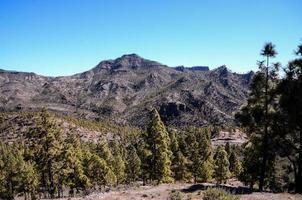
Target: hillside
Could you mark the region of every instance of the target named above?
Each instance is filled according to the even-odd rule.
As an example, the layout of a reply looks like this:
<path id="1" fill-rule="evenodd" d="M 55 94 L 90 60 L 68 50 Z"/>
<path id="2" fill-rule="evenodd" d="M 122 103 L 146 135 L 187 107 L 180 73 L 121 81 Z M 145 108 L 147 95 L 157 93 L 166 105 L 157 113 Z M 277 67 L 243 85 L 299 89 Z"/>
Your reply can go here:
<path id="1" fill-rule="evenodd" d="M 56 77 L 47 77 L 38 75 L 34 73 L 6 71 L 0 69 L 0 107 L 1 111 L 34 110 L 44 107 L 56 112 L 88 119 L 103 119 L 112 120 L 117 123 L 144 127 L 147 120 L 149 111 L 152 107 L 156 107 L 160 112 L 162 118 L 167 125 L 181 126 L 186 125 L 198 126 L 208 124 L 221 124 L 233 121 L 233 114 L 245 101 L 248 94 L 248 89 L 253 73 L 243 74 L 232 73 L 224 66 L 211 70 L 204 67 L 181 68 L 177 67 L 173 68 L 159 63 L 142 58 L 135 54 L 129 54 L 113 60 L 106 60 L 101 62 L 91 70 L 70 76 Z"/>
<path id="2" fill-rule="evenodd" d="M 51 115 L 58 125 L 65 138 L 69 134 L 74 133 L 80 137 L 83 142 L 97 142 L 101 138 L 106 138 L 110 140 L 117 137 L 119 138 L 124 137 L 131 137 L 137 135 L 140 131 L 139 129 L 127 126 L 120 126 L 116 124 L 113 124 L 107 121 L 98 122 L 90 120 L 83 120 L 67 116 L 57 115 Z M 13 143 L 15 142 L 20 143 L 27 142 L 28 137 L 31 133 L 30 130 L 36 126 L 36 120 L 39 116 L 39 112 L 2 112 L 0 115 L 0 140 L 7 143 Z"/>

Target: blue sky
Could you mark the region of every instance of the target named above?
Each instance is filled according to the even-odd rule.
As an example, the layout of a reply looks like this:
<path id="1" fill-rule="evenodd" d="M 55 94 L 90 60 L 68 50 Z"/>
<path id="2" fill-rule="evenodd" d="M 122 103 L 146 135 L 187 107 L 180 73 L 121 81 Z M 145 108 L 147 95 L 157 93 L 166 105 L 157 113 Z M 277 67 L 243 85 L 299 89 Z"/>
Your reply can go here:
<path id="1" fill-rule="evenodd" d="M 0 68 L 10 70 L 29 71 L 44 75 L 69 75 L 87 70 L 93 67 L 101 60 L 116 58 L 124 54 L 136 53 L 143 57 L 161 62 L 170 66 L 183 65 L 187 66 L 200 65 L 207 65 L 213 68 L 226 64 L 233 72 L 246 72 L 250 70 L 256 70 L 256 60 L 262 59 L 259 54 L 264 42 L 271 41 L 275 44 L 279 53 L 275 61 L 281 61 L 283 65 L 290 59 L 294 57 L 293 51 L 302 40 L 302 23 L 301 0 L 168 0 L 29 0 L 0 0 Z"/>

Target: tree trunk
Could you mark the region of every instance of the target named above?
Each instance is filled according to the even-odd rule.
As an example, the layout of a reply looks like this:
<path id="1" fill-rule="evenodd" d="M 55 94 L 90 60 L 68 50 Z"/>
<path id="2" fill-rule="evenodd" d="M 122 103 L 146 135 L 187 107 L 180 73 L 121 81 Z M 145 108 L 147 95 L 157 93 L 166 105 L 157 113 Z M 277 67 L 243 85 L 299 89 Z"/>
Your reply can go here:
<path id="1" fill-rule="evenodd" d="M 302 126 L 300 126 L 300 145 L 299 150 L 298 167 L 298 171 L 297 176 L 295 182 L 296 182 L 295 184 L 295 188 L 296 192 L 302 194 Z"/>
<path id="2" fill-rule="evenodd" d="M 54 197 L 55 188 L 54 183 L 52 169 L 52 165 L 50 161 L 48 161 L 48 176 L 50 184 L 49 187 L 49 193 L 52 200 Z"/>
<path id="3" fill-rule="evenodd" d="M 268 152 L 267 154 L 268 146 L 268 84 L 269 74 L 268 76 L 269 70 L 268 72 L 269 64 L 269 58 L 267 55 L 266 77 L 265 90 L 265 123 L 264 132 L 264 136 L 262 144 L 262 157 L 263 159 L 261 165 L 261 170 L 259 180 L 259 191 L 263 191 L 265 176 L 267 160 Z"/>
<path id="4" fill-rule="evenodd" d="M 254 182 L 252 180 L 250 183 L 250 188 L 252 192 L 253 190 Z"/>

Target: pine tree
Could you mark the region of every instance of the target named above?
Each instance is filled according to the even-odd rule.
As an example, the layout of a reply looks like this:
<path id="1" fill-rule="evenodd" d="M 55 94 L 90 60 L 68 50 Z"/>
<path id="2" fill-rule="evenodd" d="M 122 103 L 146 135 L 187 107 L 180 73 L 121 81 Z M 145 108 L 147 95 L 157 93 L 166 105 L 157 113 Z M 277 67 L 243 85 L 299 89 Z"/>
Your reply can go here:
<path id="1" fill-rule="evenodd" d="M 151 120 L 149 126 L 147 130 L 147 135 L 146 142 L 148 143 L 148 147 L 151 153 L 151 167 L 150 165 L 151 173 L 151 179 L 156 180 L 160 183 L 167 183 L 172 181 L 171 162 L 171 157 L 172 153 L 170 149 L 170 140 L 169 136 L 157 110 L 153 109 L 151 113 Z"/>
<path id="2" fill-rule="evenodd" d="M 178 139 L 177 141 L 177 139 L 175 130 L 172 130 L 170 133 L 170 142 L 171 140 L 170 144 L 170 148 L 172 152 L 173 156 L 174 158 L 177 153 L 178 153 L 179 149 Z M 172 159 L 173 161 L 173 158 Z"/>
<path id="3" fill-rule="evenodd" d="M 0 198 L 7 199 L 14 199 L 17 193 L 22 193 L 26 196 L 30 195 L 34 199 L 36 189 L 38 185 L 38 177 L 36 172 L 33 166 L 30 162 L 25 162 L 22 153 L 21 147 L 14 145 L 7 145 L 0 142 Z"/>
<path id="4" fill-rule="evenodd" d="M 113 161 L 112 170 L 116 177 L 116 183 L 117 185 L 122 182 L 124 181 L 125 177 L 125 171 L 126 165 L 125 167 L 125 162 L 122 156 L 120 146 L 117 142 L 113 142 L 112 147 L 113 157 Z"/>
<path id="5" fill-rule="evenodd" d="M 229 177 L 230 173 L 229 169 L 229 165 L 230 165 L 228 160 L 228 156 L 226 152 L 222 146 L 219 146 L 217 149 L 217 151 L 214 157 L 215 161 L 215 168 L 214 175 L 215 173 L 215 178 L 218 184 L 221 184 L 222 182 L 226 182 L 226 181 Z"/>
<path id="6" fill-rule="evenodd" d="M 85 171 L 86 174 L 89 179 L 94 187 L 99 186 L 101 190 L 101 188 L 106 186 L 107 185 L 111 185 L 115 183 L 116 182 L 116 178 L 112 171 L 107 165 L 106 161 L 98 156 L 98 155 L 90 153 L 89 151 L 85 150 L 84 155 L 83 163 Z"/>
<path id="7" fill-rule="evenodd" d="M 30 162 L 24 162 L 21 173 L 21 186 L 20 191 L 22 191 L 23 192 L 25 197 L 29 197 L 31 199 L 35 199 L 36 191 L 37 187 L 38 189 L 39 180 L 37 171 L 35 170 L 34 165 Z"/>
<path id="8" fill-rule="evenodd" d="M 242 164 L 240 160 L 236 151 L 235 150 L 231 150 L 229 157 L 230 168 L 229 166 L 230 171 L 234 176 L 238 177 L 240 174 L 242 170 Z"/>
<path id="9" fill-rule="evenodd" d="M 139 157 L 141 161 L 141 177 L 143 181 L 143 185 L 144 185 L 148 182 L 147 181 L 151 179 L 152 170 L 151 166 L 152 166 L 151 158 L 152 160 L 152 153 L 149 146 L 147 142 L 147 134 L 143 134 L 143 136 L 144 140 L 142 140 L 139 142 L 137 152 Z"/>
<path id="10" fill-rule="evenodd" d="M 109 166 L 112 170 L 114 163 L 114 159 L 111 151 L 109 147 L 108 142 L 104 139 L 100 139 L 97 144 L 96 151 L 98 156 L 106 161 L 108 168 Z"/>
<path id="11" fill-rule="evenodd" d="M 264 94 L 265 98 L 264 105 L 265 110 L 264 121 L 265 119 L 264 126 L 264 132 L 262 144 L 262 150 L 263 154 L 262 159 L 262 163 L 260 175 L 259 184 L 259 190 L 262 191 L 264 186 L 264 182 L 268 156 L 267 152 L 269 143 L 269 137 L 268 133 L 269 125 L 269 98 L 269 78 L 270 80 L 269 73 L 269 58 L 271 57 L 275 57 L 277 53 L 275 49 L 275 45 L 271 43 L 266 43 L 261 51 L 261 55 L 266 57 L 267 63 L 265 69 L 265 89 Z"/>
<path id="12" fill-rule="evenodd" d="M 213 159 L 211 157 L 211 159 L 204 161 L 201 165 L 200 169 L 197 171 L 199 172 L 198 175 L 200 182 L 207 182 L 211 180 L 213 175 L 214 169 L 213 163 Z"/>
<path id="13" fill-rule="evenodd" d="M 283 133 L 280 138 L 281 139 L 280 143 L 279 143 L 284 155 L 286 155 L 289 160 L 295 167 L 294 171 L 295 177 L 295 191 L 302 194 L 302 119 L 302 66 L 302 44 L 300 44 L 296 52 L 297 58 L 289 62 L 286 71 L 286 75 L 279 86 L 279 94 L 281 94 L 280 102 L 281 112 L 280 114 L 282 117 L 279 130 L 281 133 L 280 129 L 284 129 Z"/>
<path id="14" fill-rule="evenodd" d="M 180 133 L 177 137 L 178 145 L 178 149 L 182 152 L 184 156 L 188 158 L 190 153 L 189 150 L 190 152 L 190 148 L 189 148 L 191 144 L 187 143 L 186 140 L 186 135 L 184 133 Z"/>
<path id="15" fill-rule="evenodd" d="M 129 145 L 126 158 L 126 170 L 125 168 L 126 174 L 126 179 L 128 183 L 130 183 L 138 180 L 141 174 L 141 161 L 139 157 L 135 148 L 131 145 Z"/>
<path id="16" fill-rule="evenodd" d="M 55 198 L 54 197 L 56 191 L 57 193 L 60 180 L 59 174 L 62 166 L 61 157 L 63 146 L 62 134 L 60 129 L 57 123 L 54 119 L 52 115 L 44 109 L 43 109 L 35 119 L 35 125 L 29 132 L 29 146 L 31 154 L 31 160 L 34 160 L 41 178 L 40 182 L 41 182 L 43 189 L 49 193 L 51 198 Z"/>
<path id="17" fill-rule="evenodd" d="M 66 141 L 67 143 L 64 148 L 62 154 L 62 159 L 63 163 L 61 172 L 62 183 L 70 188 L 70 194 L 74 195 L 74 189 L 81 190 L 85 190 L 90 184 L 90 182 L 88 178 L 85 174 L 84 172 L 84 168 L 82 164 L 83 157 L 82 156 L 82 152 L 80 148 L 80 143 L 78 138 L 73 134 L 69 135 L 69 136 Z"/>
<path id="18" fill-rule="evenodd" d="M 225 150 L 227 153 L 229 157 L 231 154 L 231 150 L 232 152 L 231 146 L 229 142 L 228 141 L 225 145 Z"/>
<path id="19" fill-rule="evenodd" d="M 180 152 L 182 151 L 178 151 L 176 154 L 174 161 L 173 169 L 174 175 L 175 180 L 184 181 L 189 181 L 191 177 L 191 173 L 189 171 L 188 167 L 189 163 L 185 156 Z"/>
<path id="20" fill-rule="evenodd" d="M 243 182 L 247 185 L 248 184 L 250 185 L 250 189 L 254 190 L 253 189 L 254 184 L 257 182 L 259 176 L 259 172 L 261 164 L 261 160 L 259 158 L 261 154 L 260 149 L 259 147 L 255 147 L 254 145 L 259 145 L 261 144 L 256 142 L 252 142 L 246 147 L 245 148 L 243 154 L 244 159 L 243 160 L 242 167 L 242 171 L 239 177 L 239 180 Z"/>
<path id="21" fill-rule="evenodd" d="M 264 60 L 258 63 L 260 71 L 254 75 L 250 88 L 251 91 L 249 96 L 247 105 L 242 108 L 240 112 L 235 115 L 237 119 L 246 130 L 251 141 L 258 143 L 251 146 L 261 148 L 258 150 L 254 150 L 261 153 L 256 158 L 261 161 L 261 167 L 259 171 L 259 191 L 263 190 L 267 176 L 272 168 L 273 165 L 269 165 L 275 161 L 276 152 L 274 149 L 274 140 L 277 134 L 273 131 L 276 123 L 274 119 L 274 116 L 278 108 L 276 103 L 278 98 L 276 90 L 279 81 L 278 76 L 278 72 L 280 65 L 279 63 L 269 64 L 269 58 L 276 56 L 275 46 L 270 43 L 266 43 L 260 55 L 266 56 L 266 66 Z"/>
<path id="22" fill-rule="evenodd" d="M 201 157 L 199 151 L 199 146 L 197 141 L 195 135 L 191 135 L 190 138 L 190 160 L 192 161 L 191 166 L 192 176 L 193 174 L 194 179 L 194 183 L 197 183 L 198 177 L 199 173 L 200 174 L 202 162 Z"/>
<path id="23" fill-rule="evenodd" d="M 202 182 L 206 182 L 211 179 L 213 172 L 213 156 L 212 149 L 210 141 L 210 137 L 208 129 L 201 129 L 191 128 L 187 139 L 188 145 L 190 148 L 190 159 L 192 162 L 192 166 L 191 168 L 194 179 L 194 182 L 200 181 Z"/>

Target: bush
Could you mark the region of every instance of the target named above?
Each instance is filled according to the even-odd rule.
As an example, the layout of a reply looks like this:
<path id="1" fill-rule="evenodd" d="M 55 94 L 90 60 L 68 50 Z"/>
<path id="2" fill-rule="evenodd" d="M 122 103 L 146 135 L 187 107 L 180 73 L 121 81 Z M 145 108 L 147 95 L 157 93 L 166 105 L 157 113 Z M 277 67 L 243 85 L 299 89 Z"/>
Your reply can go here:
<path id="1" fill-rule="evenodd" d="M 179 191 L 174 191 L 176 190 L 172 191 L 170 194 L 170 196 L 169 200 L 183 200 L 184 198 L 183 193 Z"/>
<path id="2" fill-rule="evenodd" d="M 240 198 L 236 196 L 232 195 L 225 191 L 221 189 L 208 189 L 204 192 L 203 196 L 203 200 L 239 200 Z"/>

